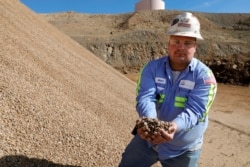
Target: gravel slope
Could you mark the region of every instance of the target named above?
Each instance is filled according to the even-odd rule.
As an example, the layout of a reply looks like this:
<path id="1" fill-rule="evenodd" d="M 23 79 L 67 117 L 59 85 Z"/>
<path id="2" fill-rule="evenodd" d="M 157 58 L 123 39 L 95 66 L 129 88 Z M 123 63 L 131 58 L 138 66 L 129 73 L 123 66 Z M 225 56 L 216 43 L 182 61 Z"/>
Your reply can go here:
<path id="1" fill-rule="evenodd" d="M 7 162 L 21 166 L 22 158 L 15 156 L 20 155 L 29 158 L 33 158 L 32 162 L 39 162 L 44 159 L 54 164 L 88 166 L 116 166 L 119 161 L 122 152 L 126 144 L 130 139 L 130 130 L 132 129 L 136 116 L 134 110 L 135 88 L 135 84 L 112 68 L 101 61 L 88 51 L 50 25 L 43 19 L 22 5 L 19 1 L 9 0 L 2 0 L 0 3 L 0 16 L 1 22 L 0 31 L 1 35 L 0 50 L 0 151 L 0 166 L 5 166 Z M 11 161 L 8 159 L 16 159 L 16 161 Z"/>

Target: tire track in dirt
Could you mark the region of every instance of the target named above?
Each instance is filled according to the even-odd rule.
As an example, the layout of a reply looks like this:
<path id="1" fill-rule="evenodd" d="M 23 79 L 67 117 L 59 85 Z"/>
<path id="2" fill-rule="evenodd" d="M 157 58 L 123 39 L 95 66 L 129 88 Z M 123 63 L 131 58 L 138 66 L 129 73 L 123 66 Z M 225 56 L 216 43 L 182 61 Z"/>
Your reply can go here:
<path id="1" fill-rule="evenodd" d="M 250 134 L 249 133 L 244 131 L 245 130 L 241 130 L 237 128 L 226 124 L 217 120 L 209 118 L 209 121 L 211 121 L 221 125 L 228 128 L 232 130 L 234 130 L 238 132 L 246 135 L 250 137 Z"/>

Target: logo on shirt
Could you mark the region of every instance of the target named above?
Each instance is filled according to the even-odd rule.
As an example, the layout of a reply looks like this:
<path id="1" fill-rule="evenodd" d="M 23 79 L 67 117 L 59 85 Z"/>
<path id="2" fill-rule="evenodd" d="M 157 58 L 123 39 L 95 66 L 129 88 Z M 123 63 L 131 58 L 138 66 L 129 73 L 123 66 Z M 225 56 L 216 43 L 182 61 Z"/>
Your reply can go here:
<path id="1" fill-rule="evenodd" d="M 216 84 L 216 81 L 214 77 L 212 76 L 208 77 L 202 79 L 204 79 L 204 84 Z"/>
<path id="2" fill-rule="evenodd" d="M 179 84 L 179 87 L 191 90 L 193 90 L 195 85 L 195 82 L 188 80 L 181 80 Z"/>
<path id="3" fill-rule="evenodd" d="M 166 79 L 164 78 L 156 77 L 155 80 L 156 83 L 165 84 L 166 84 Z"/>

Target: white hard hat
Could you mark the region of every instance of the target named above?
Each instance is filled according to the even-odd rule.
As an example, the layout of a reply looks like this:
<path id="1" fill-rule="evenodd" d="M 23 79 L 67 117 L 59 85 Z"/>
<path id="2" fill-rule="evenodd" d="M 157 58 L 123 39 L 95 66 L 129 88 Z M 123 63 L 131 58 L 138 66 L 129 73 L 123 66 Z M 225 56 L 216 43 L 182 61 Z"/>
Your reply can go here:
<path id="1" fill-rule="evenodd" d="M 172 22 L 170 27 L 169 28 L 167 32 L 168 35 L 173 35 L 182 36 L 193 37 L 199 39 L 203 39 L 203 38 L 200 33 L 200 25 L 199 21 L 192 13 L 186 12 L 175 17 Z"/>

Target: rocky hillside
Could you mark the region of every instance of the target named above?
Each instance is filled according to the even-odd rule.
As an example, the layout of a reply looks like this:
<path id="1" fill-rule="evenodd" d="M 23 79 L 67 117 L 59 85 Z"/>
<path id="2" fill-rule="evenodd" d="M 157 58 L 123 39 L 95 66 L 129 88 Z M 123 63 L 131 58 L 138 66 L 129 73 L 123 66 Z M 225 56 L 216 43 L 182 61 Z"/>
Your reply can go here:
<path id="1" fill-rule="evenodd" d="M 150 60 L 160 57 L 168 53 L 167 46 L 168 37 L 165 33 L 171 21 L 180 11 L 142 11 L 139 12 L 115 15 L 92 15 L 80 13 L 68 12 L 43 15 L 50 23 L 88 49 L 104 61 L 125 74 L 133 72 L 138 72 L 143 65 Z M 202 34 L 205 39 L 204 41 L 200 41 L 196 56 L 212 68 L 217 78 L 218 82 L 242 85 L 249 85 L 250 81 L 250 14 L 227 14 L 199 13 L 193 13 L 198 17 L 201 23 Z"/>

